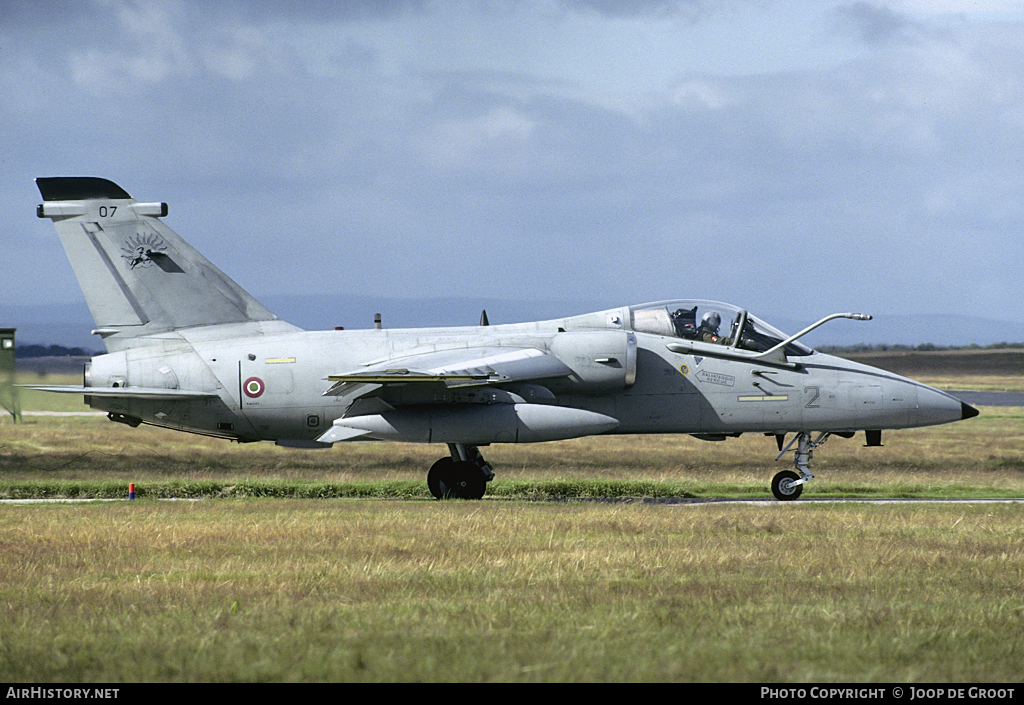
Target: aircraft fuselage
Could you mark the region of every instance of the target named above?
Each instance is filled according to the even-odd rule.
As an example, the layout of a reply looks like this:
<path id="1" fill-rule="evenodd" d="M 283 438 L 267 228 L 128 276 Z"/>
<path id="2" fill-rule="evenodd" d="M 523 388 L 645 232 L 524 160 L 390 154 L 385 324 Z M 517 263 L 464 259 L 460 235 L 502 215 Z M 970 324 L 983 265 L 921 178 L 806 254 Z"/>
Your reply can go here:
<path id="1" fill-rule="evenodd" d="M 200 390 L 214 393 L 210 398 L 162 399 L 90 396 L 90 406 L 124 417 L 175 429 L 247 441 L 264 440 L 315 447 L 317 438 L 344 416 L 352 400 L 345 396 L 323 396 L 331 375 L 387 359 L 492 346 L 548 350 L 574 370 L 572 375 L 535 384 L 516 383 L 448 388 L 438 385 L 390 385 L 382 400 L 421 420 L 406 432 L 376 430 L 369 438 L 415 442 L 517 442 L 496 416 L 491 431 L 474 431 L 472 440 L 459 439 L 457 428 L 445 428 L 439 420 L 456 405 L 479 412 L 479 406 L 522 403 L 552 406 L 552 423 L 558 425 L 558 408 L 585 410 L 617 420 L 619 425 L 600 432 L 621 434 L 686 433 L 713 439 L 748 432 L 783 434 L 809 430 L 834 432 L 910 428 L 962 419 L 962 403 L 945 393 L 898 375 L 818 352 L 804 357 L 794 367 L 721 358 L 722 345 L 695 342 L 687 354 L 667 349 L 677 338 L 628 330 L 625 326 L 602 322 L 629 320 L 627 309 L 537 323 L 441 329 L 291 331 L 238 338 L 205 340 L 194 331 L 92 359 L 86 385 Z M 561 438 L 590 435 L 595 431 L 566 411 Z M 635 368 L 628 369 L 625 353 L 635 340 Z M 384 419 L 400 414 L 396 411 L 383 411 Z"/>

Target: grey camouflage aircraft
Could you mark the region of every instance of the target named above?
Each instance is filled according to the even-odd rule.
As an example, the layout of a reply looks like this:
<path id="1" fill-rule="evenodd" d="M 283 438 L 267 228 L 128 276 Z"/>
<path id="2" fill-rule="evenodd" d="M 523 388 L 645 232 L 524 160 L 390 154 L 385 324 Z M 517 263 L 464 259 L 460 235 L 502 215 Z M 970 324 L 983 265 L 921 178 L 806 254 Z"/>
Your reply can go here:
<path id="1" fill-rule="evenodd" d="M 811 453 L 831 435 L 850 437 L 863 429 L 869 446 L 881 445 L 881 431 L 939 424 L 975 417 L 978 411 L 947 394 L 907 378 L 811 350 L 797 339 L 834 318 L 869 320 L 864 314 L 833 314 L 789 337 L 737 306 L 702 300 L 663 301 L 540 322 L 488 325 L 485 313 L 477 327 L 304 331 L 278 318 L 160 221 L 168 212 L 167 204 L 138 202 L 112 181 L 91 177 L 37 178 L 43 201 L 36 213 L 53 221 L 108 351 L 86 365 L 83 386 L 35 386 L 48 391 L 83 394 L 90 407 L 107 411 L 109 419 L 135 427 L 143 423 L 243 442 L 266 440 L 298 448 L 324 448 L 340 442 L 368 440 L 447 444 L 449 455 L 432 464 L 426 478 L 435 498 L 481 498 L 494 474 L 478 448 L 497 443 L 533 443 L 602 434 L 686 433 L 711 442 L 754 432 L 776 437 L 780 458 L 792 449 L 796 468 L 777 473 L 770 484 L 778 500 L 796 500 L 809 480 Z"/>

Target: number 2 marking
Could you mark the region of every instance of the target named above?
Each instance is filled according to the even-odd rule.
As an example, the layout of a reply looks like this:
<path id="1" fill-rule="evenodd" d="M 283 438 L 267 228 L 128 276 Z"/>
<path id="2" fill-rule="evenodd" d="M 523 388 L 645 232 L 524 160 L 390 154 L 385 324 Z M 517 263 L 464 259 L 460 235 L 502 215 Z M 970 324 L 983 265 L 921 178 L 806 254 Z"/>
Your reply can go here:
<path id="1" fill-rule="evenodd" d="M 805 387 L 804 391 L 805 393 L 813 391 L 813 396 L 808 402 L 805 406 L 805 408 L 819 408 L 820 405 L 813 403 L 817 401 L 820 395 L 819 388 L 817 387 Z"/>

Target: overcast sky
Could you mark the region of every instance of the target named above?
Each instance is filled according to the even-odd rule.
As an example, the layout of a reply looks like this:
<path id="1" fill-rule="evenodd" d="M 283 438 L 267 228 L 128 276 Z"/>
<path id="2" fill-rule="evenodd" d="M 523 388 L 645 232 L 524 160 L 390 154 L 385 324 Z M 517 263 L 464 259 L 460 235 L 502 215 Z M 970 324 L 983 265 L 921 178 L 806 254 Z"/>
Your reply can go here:
<path id="1" fill-rule="evenodd" d="M 618 2 L 611 0 L 396 0 L 365 2 L 142 0 L 5 0 L 0 16 L 0 233 L 4 297 L 13 305 L 83 300 L 51 223 L 35 218 L 36 176 L 89 175 L 112 179 L 139 200 L 169 202 L 167 223 L 258 298 L 285 294 L 358 293 L 408 298 L 447 296 L 594 302 L 594 309 L 668 298 L 712 298 L 809 321 L 834 311 L 944 313 L 1024 320 L 1024 3 L 993 0 L 911 0 L 839 2 L 816 0 L 697 0 Z"/>

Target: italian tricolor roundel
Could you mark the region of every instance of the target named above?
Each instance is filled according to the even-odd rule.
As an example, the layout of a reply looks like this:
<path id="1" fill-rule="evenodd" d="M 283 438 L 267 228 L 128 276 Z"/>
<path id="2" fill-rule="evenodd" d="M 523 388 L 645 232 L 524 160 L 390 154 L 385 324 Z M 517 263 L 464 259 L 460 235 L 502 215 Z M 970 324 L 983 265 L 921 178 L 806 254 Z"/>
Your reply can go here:
<path id="1" fill-rule="evenodd" d="M 265 392 L 265 386 L 263 380 L 257 377 L 249 377 L 243 384 L 243 391 L 246 396 L 252 398 L 258 398 Z"/>

